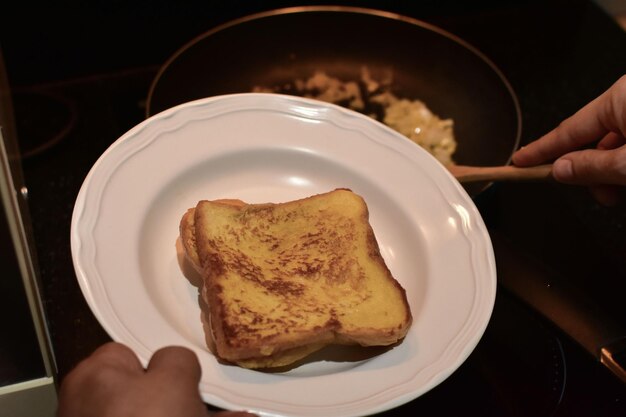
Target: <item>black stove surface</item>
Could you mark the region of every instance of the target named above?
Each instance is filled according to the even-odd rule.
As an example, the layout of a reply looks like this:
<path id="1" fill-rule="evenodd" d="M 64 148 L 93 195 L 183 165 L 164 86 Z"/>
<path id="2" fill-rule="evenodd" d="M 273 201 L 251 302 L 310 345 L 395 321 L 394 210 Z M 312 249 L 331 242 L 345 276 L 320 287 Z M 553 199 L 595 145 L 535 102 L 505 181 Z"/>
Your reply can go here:
<path id="1" fill-rule="evenodd" d="M 418 399 L 385 414 L 457 415 L 463 413 L 486 416 L 626 416 L 626 386 L 517 291 L 523 264 L 530 258 L 548 287 L 575 287 L 619 324 L 626 328 L 626 303 L 622 303 L 626 287 L 626 211 L 624 206 L 609 209 L 596 205 L 583 189 L 555 184 L 496 184 L 475 200 L 492 235 L 498 268 L 499 287 L 493 316 L 482 339 L 467 361 L 447 380 Z M 148 89 L 160 66 L 177 47 L 223 20 L 260 9 L 293 4 L 285 2 L 244 5 L 234 1 L 231 8 L 215 5 L 216 14 L 206 5 L 197 4 L 184 16 L 174 13 L 170 22 L 149 46 L 131 55 L 118 38 L 145 39 L 122 24 L 118 34 L 106 33 L 120 48 L 119 57 L 104 47 L 105 58 L 91 51 L 80 64 L 63 63 L 46 74 L 43 68 L 25 70 L 27 59 L 18 52 L 18 43 L 0 32 L 9 77 L 13 82 L 14 103 L 39 263 L 43 292 L 60 378 L 99 345 L 110 340 L 89 309 L 78 286 L 71 261 L 69 230 L 74 201 L 88 170 L 113 141 L 145 118 L 145 105 Z M 427 1 L 420 11 L 414 6 L 368 2 L 358 4 L 402 13 L 434 23 L 470 42 L 489 56 L 503 71 L 517 92 L 523 115 L 523 143 L 534 139 L 604 90 L 626 70 L 626 34 L 593 3 L 581 1 L 521 2 L 478 2 L 474 7 L 453 1 L 448 11 Z M 143 30 L 153 29 L 168 7 L 157 1 L 157 11 L 147 17 Z M 56 36 L 76 43 L 65 46 L 67 54 L 83 44 L 63 32 Z M 103 12 L 110 24 L 115 17 Z M 92 45 L 102 46 L 97 38 Z M 100 21 L 98 31 L 106 25 Z"/>

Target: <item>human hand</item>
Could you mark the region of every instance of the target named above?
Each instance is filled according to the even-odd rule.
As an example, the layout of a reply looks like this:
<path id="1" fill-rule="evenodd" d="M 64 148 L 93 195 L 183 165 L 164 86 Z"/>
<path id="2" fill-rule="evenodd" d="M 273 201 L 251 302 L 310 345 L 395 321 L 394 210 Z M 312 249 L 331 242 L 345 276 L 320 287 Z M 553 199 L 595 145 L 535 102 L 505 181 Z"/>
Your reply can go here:
<path id="1" fill-rule="evenodd" d="M 532 166 L 556 159 L 553 166 L 552 174 L 557 181 L 570 184 L 587 185 L 598 202 L 607 205 L 616 204 L 619 190 L 626 185 L 626 76 L 623 76 L 606 91 L 563 122 L 557 127 L 542 137 L 519 150 L 513 156 L 513 163 L 518 166 Z M 597 141 L 594 149 L 580 149 Z"/>
<path id="2" fill-rule="evenodd" d="M 145 370 L 139 360 L 131 350 L 122 344 L 111 342 L 100 347 L 89 357 L 77 365 L 63 380 L 60 391 L 57 417 L 186 417 L 208 417 L 209 413 L 199 394 L 198 386 L 201 374 L 201 369 L 197 358 L 193 352 L 183 347 L 166 347 L 155 352 Z M 242 412 L 224 412 L 213 414 L 217 417 L 253 417 L 253 414 Z"/>

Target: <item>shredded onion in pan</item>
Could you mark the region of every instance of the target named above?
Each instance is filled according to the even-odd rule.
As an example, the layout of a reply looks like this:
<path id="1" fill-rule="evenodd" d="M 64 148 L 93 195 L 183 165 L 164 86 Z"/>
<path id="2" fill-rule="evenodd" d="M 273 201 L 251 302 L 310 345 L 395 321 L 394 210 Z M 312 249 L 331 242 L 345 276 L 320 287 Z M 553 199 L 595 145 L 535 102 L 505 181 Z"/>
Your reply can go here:
<path id="1" fill-rule="evenodd" d="M 324 72 L 318 71 L 307 79 L 297 79 L 290 83 L 280 86 L 269 87 L 263 86 L 257 86 L 253 88 L 253 92 L 269 92 L 296 95 L 315 99 L 340 105 L 365 114 L 382 122 L 424 148 L 445 165 L 451 164 L 457 144 L 454 135 L 452 119 L 443 119 L 435 114 L 420 100 L 413 100 L 397 97 L 391 90 L 392 77 L 389 75 L 381 80 L 375 80 L 367 68 L 362 68 L 361 73 L 361 79 L 357 81 L 343 81 L 337 78 L 329 76 Z"/>

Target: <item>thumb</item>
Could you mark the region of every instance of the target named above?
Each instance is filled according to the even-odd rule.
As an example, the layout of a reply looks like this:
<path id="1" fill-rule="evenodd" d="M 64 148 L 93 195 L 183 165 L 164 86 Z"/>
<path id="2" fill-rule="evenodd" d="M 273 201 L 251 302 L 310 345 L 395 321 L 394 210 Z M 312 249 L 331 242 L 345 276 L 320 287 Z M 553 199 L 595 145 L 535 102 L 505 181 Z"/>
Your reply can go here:
<path id="1" fill-rule="evenodd" d="M 157 375 L 166 379 L 177 381 L 178 385 L 184 385 L 185 388 L 192 387 L 196 389 L 201 377 L 201 368 L 196 354 L 188 348 L 177 346 L 170 346 L 159 349 L 155 352 L 150 360 L 147 369 L 147 374 Z"/>
<path id="2" fill-rule="evenodd" d="M 566 154 L 554 162 L 552 172 L 553 176 L 557 181 L 570 184 L 589 185 L 603 184 L 626 185 L 626 147 L 622 147 L 614 150 L 605 150 L 591 149 L 573 152 Z"/>

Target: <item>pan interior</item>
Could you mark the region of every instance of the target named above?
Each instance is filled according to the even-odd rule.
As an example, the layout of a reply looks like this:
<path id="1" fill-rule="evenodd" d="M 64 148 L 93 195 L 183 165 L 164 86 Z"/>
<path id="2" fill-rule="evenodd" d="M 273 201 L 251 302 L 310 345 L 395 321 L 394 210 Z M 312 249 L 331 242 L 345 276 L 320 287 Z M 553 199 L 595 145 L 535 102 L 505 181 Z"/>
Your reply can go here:
<path id="1" fill-rule="evenodd" d="M 367 67 L 373 75 L 391 73 L 393 77 L 392 91 L 397 97 L 422 100 L 439 118 L 452 118 L 458 147 L 453 157 L 457 164 L 485 166 L 509 164 L 512 152 L 518 147 L 520 132 L 519 107 L 513 91 L 498 69 L 481 53 L 465 42 L 433 26 L 411 19 L 364 11 L 311 8 L 292 12 L 286 11 L 263 14 L 226 25 L 206 33 L 180 49 L 162 68 L 152 85 L 148 101 L 148 116 L 185 102 L 214 95 L 252 91 L 255 86 L 278 86 L 311 76 L 317 70 L 345 81 L 359 80 L 363 66 Z M 476 184 L 465 187 L 472 196 L 484 189 L 487 184 Z"/>

